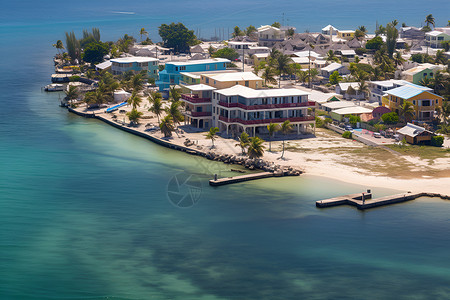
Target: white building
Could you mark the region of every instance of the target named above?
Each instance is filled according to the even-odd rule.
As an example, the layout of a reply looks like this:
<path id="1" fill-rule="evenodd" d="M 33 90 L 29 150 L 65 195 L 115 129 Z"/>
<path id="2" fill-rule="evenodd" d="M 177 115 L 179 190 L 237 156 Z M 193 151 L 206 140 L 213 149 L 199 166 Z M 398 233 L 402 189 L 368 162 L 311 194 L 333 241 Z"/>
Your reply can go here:
<path id="1" fill-rule="evenodd" d="M 263 46 L 270 47 L 274 46 L 276 43 L 284 41 L 285 37 L 285 32 L 281 31 L 279 28 L 273 27 L 269 25 L 266 25 L 262 26 L 257 29 L 258 31 L 259 45 Z"/>

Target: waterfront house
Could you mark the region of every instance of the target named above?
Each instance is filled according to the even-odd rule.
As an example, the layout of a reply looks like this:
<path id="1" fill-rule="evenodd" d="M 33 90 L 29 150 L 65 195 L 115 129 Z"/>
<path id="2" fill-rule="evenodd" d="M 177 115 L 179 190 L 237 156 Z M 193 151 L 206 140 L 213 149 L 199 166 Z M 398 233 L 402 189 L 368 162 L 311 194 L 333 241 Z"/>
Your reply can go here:
<path id="1" fill-rule="evenodd" d="M 315 107 L 316 103 L 308 100 L 309 93 L 294 88 L 288 89 L 278 89 L 256 90 L 240 85 L 236 85 L 226 89 L 213 91 L 213 126 L 217 126 L 222 132 L 236 136 L 244 131 L 253 136 L 260 134 L 267 134 L 267 125 L 271 123 L 281 123 L 288 119 L 294 127 L 296 133 L 306 132 L 309 126 L 315 123 L 314 116 L 310 115 L 308 109 Z"/>
<path id="2" fill-rule="evenodd" d="M 276 43 L 284 41 L 285 37 L 285 33 L 278 28 L 270 26 L 271 25 L 266 25 L 258 28 L 258 33 L 259 45 L 269 47 L 273 47 Z"/>
<path id="3" fill-rule="evenodd" d="M 155 82 L 161 91 L 168 90 L 171 85 L 175 85 L 179 84 L 182 77 L 181 72 L 198 72 L 207 71 L 222 70 L 226 70 L 227 64 L 231 62 L 230 60 L 222 58 L 212 58 L 214 59 L 197 60 L 181 62 L 167 62 L 165 65 L 165 69 L 159 73 L 159 80 Z"/>
<path id="4" fill-rule="evenodd" d="M 238 72 L 238 70 L 230 69 L 228 70 L 209 71 L 195 72 L 180 72 L 181 78 L 179 82 L 180 87 L 181 86 L 197 84 L 200 84 L 201 75 L 205 74 L 209 74 L 230 73 L 234 73 Z"/>
<path id="5" fill-rule="evenodd" d="M 135 73 L 138 73 L 144 70 L 147 71 L 147 75 L 157 80 L 158 76 L 159 59 L 148 57 L 140 57 L 132 56 L 130 57 L 126 57 L 111 59 L 111 71 L 113 75 L 120 75 L 127 71 L 131 71 Z"/>
<path id="6" fill-rule="evenodd" d="M 262 88 L 263 84 L 263 79 L 251 72 L 234 72 L 232 73 L 224 73 L 208 74 L 204 74 L 200 75 L 200 83 L 208 85 L 213 87 L 217 89 L 222 89 L 229 88 L 235 85 L 240 85 L 248 87 L 255 89 Z"/>
<path id="7" fill-rule="evenodd" d="M 435 94 L 428 90 L 424 90 L 423 87 L 412 85 L 407 85 L 386 91 L 387 96 L 382 98 L 382 104 L 398 114 L 400 113 L 400 108 L 403 104 L 404 101 L 409 101 L 414 106 L 413 119 L 421 121 L 431 121 L 434 117 L 437 108 L 441 108 L 442 106 L 443 97 Z"/>
<path id="8" fill-rule="evenodd" d="M 426 45 L 433 48 L 443 48 L 442 42 L 446 41 L 450 41 L 450 34 L 442 31 L 437 30 L 433 30 L 433 31 L 425 33 L 425 37 Z"/>
<path id="9" fill-rule="evenodd" d="M 111 69 L 112 63 L 110 60 L 107 60 L 107 61 L 100 63 L 96 65 L 95 64 L 96 71 L 105 71 L 105 70 L 109 71 Z"/>
<path id="10" fill-rule="evenodd" d="M 212 91 L 216 90 L 215 88 L 207 85 L 201 84 L 192 85 L 184 86 L 183 89 L 186 93 L 181 94 L 181 99 L 185 104 L 185 111 L 183 112 L 185 119 L 185 123 L 198 128 L 206 129 L 206 130 L 212 127 L 212 104 L 211 100 L 212 96 Z"/>
<path id="11" fill-rule="evenodd" d="M 423 63 L 425 64 L 421 64 L 416 67 L 407 70 L 402 73 L 402 75 L 406 81 L 408 81 L 415 84 L 419 84 L 425 77 L 428 78 L 433 78 L 435 73 L 441 68 L 439 66 L 427 63 Z"/>
<path id="12" fill-rule="evenodd" d="M 431 138 L 437 134 L 432 133 L 434 132 L 429 131 L 422 127 L 409 123 L 407 123 L 407 125 L 397 130 L 397 134 L 399 134 L 401 139 L 405 138 L 406 141 L 411 144 L 428 144 L 431 142 Z"/>
<path id="13" fill-rule="evenodd" d="M 322 34 L 325 35 L 337 35 L 338 29 L 331 25 L 328 25 L 323 28 L 322 29 Z"/>

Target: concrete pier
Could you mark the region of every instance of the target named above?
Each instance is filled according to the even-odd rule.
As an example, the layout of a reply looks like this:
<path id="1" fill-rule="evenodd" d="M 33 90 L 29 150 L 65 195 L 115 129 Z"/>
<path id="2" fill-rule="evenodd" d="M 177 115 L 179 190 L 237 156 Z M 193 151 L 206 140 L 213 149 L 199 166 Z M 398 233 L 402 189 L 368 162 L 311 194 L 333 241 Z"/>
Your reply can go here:
<path id="1" fill-rule="evenodd" d="M 406 192 L 403 193 L 372 199 L 372 195 L 364 193 L 364 202 L 362 199 L 362 195 L 363 193 L 347 195 L 339 197 L 324 200 L 316 201 L 316 207 L 322 208 L 343 205 L 347 205 L 356 206 L 359 210 L 363 210 L 381 206 L 389 205 L 413 200 L 422 197 L 439 197 L 446 200 L 450 200 L 450 196 L 434 193 L 416 193 Z"/>
<path id="2" fill-rule="evenodd" d="M 275 176 L 275 174 L 271 172 L 262 172 L 258 173 L 255 173 L 232 177 L 222 178 L 215 180 L 210 180 L 209 183 L 212 186 L 219 186 L 224 185 L 241 182 L 259 179 L 273 177 Z"/>

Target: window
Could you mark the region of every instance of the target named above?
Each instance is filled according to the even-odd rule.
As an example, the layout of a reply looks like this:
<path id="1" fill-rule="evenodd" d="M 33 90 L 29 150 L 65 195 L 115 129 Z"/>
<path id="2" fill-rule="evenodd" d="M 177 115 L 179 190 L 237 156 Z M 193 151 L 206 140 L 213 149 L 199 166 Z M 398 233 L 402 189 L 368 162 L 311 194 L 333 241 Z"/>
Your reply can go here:
<path id="1" fill-rule="evenodd" d="M 416 105 L 416 102 L 417 101 L 413 100 L 413 105 Z"/>
<path id="2" fill-rule="evenodd" d="M 439 103 L 437 98 L 436 100 L 436 104 L 438 104 Z"/>
<path id="3" fill-rule="evenodd" d="M 178 71 L 178 67 L 177 68 L 176 66 L 175 71 Z"/>
<path id="4" fill-rule="evenodd" d="M 249 81 L 245 81 L 245 86 L 248 87 L 249 87 Z"/>
<path id="5" fill-rule="evenodd" d="M 209 78 L 206 78 L 206 82 L 205 80 L 206 84 L 209 84 Z"/>

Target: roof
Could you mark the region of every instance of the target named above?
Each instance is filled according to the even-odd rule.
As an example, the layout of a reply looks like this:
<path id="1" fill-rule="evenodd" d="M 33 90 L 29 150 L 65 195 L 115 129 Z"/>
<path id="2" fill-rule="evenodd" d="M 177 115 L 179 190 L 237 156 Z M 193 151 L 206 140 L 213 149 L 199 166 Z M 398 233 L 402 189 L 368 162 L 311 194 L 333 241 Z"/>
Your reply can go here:
<path id="1" fill-rule="evenodd" d="M 256 47 L 257 43 L 258 42 L 247 42 L 235 41 L 231 41 L 227 43 L 230 45 L 255 45 Z"/>
<path id="2" fill-rule="evenodd" d="M 214 58 L 212 59 L 196 60 L 192 61 L 178 62 L 167 62 L 166 65 L 173 65 L 178 66 L 193 65 L 201 64 L 218 63 L 230 63 L 231 61 L 227 59 L 221 58 Z"/>
<path id="3" fill-rule="evenodd" d="M 200 75 L 212 74 L 221 73 L 234 73 L 238 71 L 236 70 L 212 70 L 214 71 L 209 70 L 211 71 L 207 71 L 189 72 L 180 72 L 181 75 L 184 75 L 193 78 L 200 79 Z"/>
<path id="4" fill-rule="evenodd" d="M 403 86 L 407 85 L 426 91 L 432 91 L 432 89 L 427 87 L 414 84 L 410 82 L 404 80 L 400 80 L 390 79 L 391 80 L 377 81 L 370 81 L 370 83 L 384 87 L 389 88 L 395 88 L 396 84 L 398 86 Z"/>
<path id="5" fill-rule="evenodd" d="M 356 52 L 353 50 L 339 50 L 341 54 L 345 56 L 350 55 L 356 55 Z"/>
<path id="6" fill-rule="evenodd" d="M 359 83 L 357 82 L 339 82 L 338 85 L 342 91 L 347 91 L 347 90 L 350 86 L 354 89 L 356 90 L 359 89 Z"/>
<path id="7" fill-rule="evenodd" d="M 309 101 L 314 101 L 318 103 L 325 103 L 329 101 L 332 98 L 336 96 L 338 96 L 338 94 L 334 93 L 324 93 L 317 90 L 309 90 L 306 92 L 310 93 L 309 97 Z"/>
<path id="8" fill-rule="evenodd" d="M 310 57 L 320 58 L 321 56 L 321 55 L 313 51 L 297 51 L 299 52 L 295 52 L 294 55 L 296 55 L 298 57 L 307 57 L 312 56 Z"/>
<path id="9" fill-rule="evenodd" d="M 301 64 L 307 64 L 311 61 L 310 60 L 308 57 L 291 57 L 291 59 L 294 63 Z M 311 62 L 313 62 L 312 60 Z"/>
<path id="10" fill-rule="evenodd" d="M 359 114 L 370 113 L 373 111 L 370 109 L 359 106 L 353 106 L 351 107 L 347 107 L 339 109 L 333 110 L 332 112 L 340 115 L 355 114 Z"/>
<path id="11" fill-rule="evenodd" d="M 331 63 L 331 64 L 321 69 L 322 70 L 329 72 L 331 72 L 339 69 L 343 67 L 344 66 L 338 63 Z"/>
<path id="12" fill-rule="evenodd" d="M 407 123 L 407 125 L 397 130 L 397 133 L 399 133 L 403 135 L 414 137 L 424 132 L 428 132 L 431 133 L 431 132 L 422 127 L 409 123 Z"/>
<path id="13" fill-rule="evenodd" d="M 434 70 L 434 69 L 438 69 L 439 67 L 435 65 L 427 63 L 425 63 L 410 69 L 403 72 L 403 74 L 408 75 L 413 75 L 421 72 L 427 69 Z"/>
<path id="14" fill-rule="evenodd" d="M 258 58 L 265 58 L 269 56 L 271 54 L 269 53 L 256 53 L 252 55 Z"/>
<path id="15" fill-rule="evenodd" d="M 333 29 L 333 31 L 337 31 L 338 29 L 331 25 L 329 25 L 325 26 L 323 29 L 322 27 L 322 31 L 330 31 L 330 29 Z"/>
<path id="16" fill-rule="evenodd" d="M 204 74 L 204 76 L 212 79 L 215 80 L 223 82 L 226 81 L 239 81 L 243 80 L 247 81 L 252 80 L 261 80 L 263 79 L 251 72 L 236 72 L 232 73 L 228 73 L 210 74 Z"/>
<path id="17" fill-rule="evenodd" d="M 338 30 L 338 32 L 343 33 L 353 33 L 356 31 L 352 30 Z"/>
<path id="18" fill-rule="evenodd" d="M 322 106 L 333 110 L 334 109 L 339 109 L 347 107 L 351 107 L 356 106 L 352 101 L 333 101 L 331 102 L 330 102 L 322 104 Z"/>
<path id="19" fill-rule="evenodd" d="M 447 34 L 441 31 L 434 30 L 434 31 L 429 32 L 425 33 L 426 35 L 431 36 L 438 36 L 442 34 L 446 35 L 444 34 Z"/>
<path id="20" fill-rule="evenodd" d="M 106 61 L 96 65 L 96 68 L 99 69 L 103 70 L 108 68 L 111 67 L 112 63 L 109 59 L 108 61 Z"/>
<path id="21" fill-rule="evenodd" d="M 158 59 L 149 57 L 133 56 L 129 56 L 131 57 L 124 57 L 112 59 L 110 60 L 111 62 L 120 63 L 127 63 L 138 62 L 136 63 L 148 62 L 159 61 Z"/>
<path id="22" fill-rule="evenodd" d="M 309 93 L 298 89 L 292 88 L 277 89 L 257 90 L 247 87 L 240 85 L 236 85 L 229 88 L 216 91 L 216 93 L 226 96 L 241 96 L 247 98 L 259 98 L 272 97 L 295 96 L 300 96 L 309 95 Z"/>
<path id="23" fill-rule="evenodd" d="M 418 95 L 426 91 L 429 92 L 429 91 L 423 89 L 416 86 L 408 85 L 404 85 L 406 86 L 403 86 L 386 91 L 387 94 L 404 99 L 409 99 Z M 436 96 L 438 96 L 432 93 L 430 93 Z"/>
<path id="24" fill-rule="evenodd" d="M 186 88 L 192 91 L 209 91 L 216 90 L 216 88 L 203 84 L 197 84 L 195 85 L 189 85 L 183 86 Z"/>
<path id="25" fill-rule="evenodd" d="M 282 31 L 279 28 L 273 27 L 269 25 L 263 25 L 265 26 L 261 26 L 256 30 L 259 32 L 261 32 L 269 30 Z"/>

